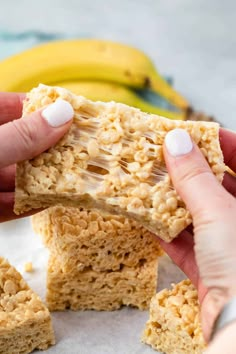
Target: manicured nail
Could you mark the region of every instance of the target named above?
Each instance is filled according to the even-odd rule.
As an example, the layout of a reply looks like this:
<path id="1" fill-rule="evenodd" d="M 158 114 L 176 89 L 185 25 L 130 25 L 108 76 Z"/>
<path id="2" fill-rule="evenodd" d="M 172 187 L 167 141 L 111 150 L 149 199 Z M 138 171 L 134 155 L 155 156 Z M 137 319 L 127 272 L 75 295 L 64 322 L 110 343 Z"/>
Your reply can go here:
<path id="1" fill-rule="evenodd" d="M 188 153 L 192 150 L 193 146 L 193 145 L 192 141 L 188 132 L 183 129 L 181 129 L 177 128 L 167 133 L 165 139 L 165 144 L 168 151 L 171 156 L 176 157 L 187 154 Z"/>
<path id="2" fill-rule="evenodd" d="M 50 126 L 55 127 L 61 126 L 62 125 L 66 123 L 72 119 L 74 115 L 74 112 L 73 108 L 70 103 L 62 99 L 59 99 L 50 105 L 42 111 L 42 115 L 44 119 L 48 122 Z"/>

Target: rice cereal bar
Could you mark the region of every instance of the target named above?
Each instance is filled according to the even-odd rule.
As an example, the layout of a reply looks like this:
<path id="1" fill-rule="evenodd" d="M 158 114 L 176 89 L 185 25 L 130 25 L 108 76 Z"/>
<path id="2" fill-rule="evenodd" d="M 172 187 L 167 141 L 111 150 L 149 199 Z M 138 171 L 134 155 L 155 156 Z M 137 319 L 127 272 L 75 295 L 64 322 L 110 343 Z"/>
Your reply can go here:
<path id="1" fill-rule="evenodd" d="M 136 221 L 117 215 L 102 215 L 93 210 L 87 210 L 76 208 L 66 208 L 62 206 L 57 206 L 45 210 L 33 216 L 32 221 L 33 227 L 35 232 L 41 235 L 45 244 L 49 249 L 52 255 L 56 255 L 58 261 L 60 261 L 60 267 L 65 271 L 72 268 L 82 270 L 87 267 L 91 267 L 95 271 L 117 271 L 123 266 L 134 267 L 138 266 L 141 262 L 152 261 L 163 254 L 163 252 L 156 237 Z"/>
<path id="2" fill-rule="evenodd" d="M 49 311 L 36 294 L 31 290 L 22 277 L 6 260 L 0 257 L 0 354 L 24 354 L 31 353 L 33 350 L 38 349 L 44 350 L 55 343 L 53 331 Z"/>
<path id="3" fill-rule="evenodd" d="M 178 121 L 144 113 L 139 110 L 122 104 L 111 102 L 107 103 L 93 102 L 81 96 L 77 96 L 62 88 L 40 85 L 28 94 L 25 102 L 23 116 L 54 102 L 58 99 L 64 99 L 71 103 L 75 111 L 73 123 L 69 131 L 55 146 L 31 160 L 20 162 L 17 167 L 16 184 L 15 213 L 19 214 L 34 209 L 61 204 L 99 210 L 113 214 L 121 214 L 135 219 L 151 231 L 157 234 L 166 241 L 170 241 L 191 223 L 192 219 L 184 203 L 174 189 L 166 169 L 163 153 L 163 144 L 166 133 L 175 128 L 182 128 L 187 130 L 206 158 L 217 179 L 221 182 L 225 168 L 219 142 L 219 124 L 212 122 Z"/>
<path id="4" fill-rule="evenodd" d="M 114 310 L 118 309 L 123 305 L 136 307 L 142 310 L 148 308 L 152 297 L 156 293 L 158 260 L 157 259 L 149 262 L 141 262 L 135 267 L 121 266 L 119 270 L 115 271 L 105 270 L 107 271 L 96 271 L 89 267 L 80 270 L 72 268 L 71 270 L 63 271 L 56 257 L 51 255 L 49 261 L 47 279 L 47 293 L 46 298 L 48 307 L 51 311 L 68 309 L 77 310 Z"/>
<path id="5" fill-rule="evenodd" d="M 166 289 L 158 293 L 152 298 L 150 306 L 150 316 L 143 334 L 142 337 L 142 341 L 157 350 L 167 354 L 201 354 L 205 348 L 205 344 L 200 323 L 200 318 L 199 304 L 196 290 L 189 280 L 185 280 L 173 286 L 171 290 Z"/>

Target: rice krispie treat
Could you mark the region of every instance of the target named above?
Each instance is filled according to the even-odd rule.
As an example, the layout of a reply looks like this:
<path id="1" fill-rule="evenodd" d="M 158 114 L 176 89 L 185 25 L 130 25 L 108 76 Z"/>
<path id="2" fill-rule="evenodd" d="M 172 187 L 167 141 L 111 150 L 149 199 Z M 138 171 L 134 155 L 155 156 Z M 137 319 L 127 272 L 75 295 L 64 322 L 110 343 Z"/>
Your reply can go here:
<path id="1" fill-rule="evenodd" d="M 196 290 L 189 280 L 185 280 L 173 286 L 171 290 L 165 289 L 154 296 L 151 301 L 150 308 L 150 316 L 143 334 L 142 339 L 143 342 L 152 346 L 152 348 L 167 354 L 201 354 L 205 348 L 205 344 L 200 323 L 200 318 L 199 304 Z"/>
<path id="2" fill-rule="evenodd" d="M 118 309 L 123 305 L 129 305 L 143 310 L 148 308 L 152 296 L 156 293 L 158 260 L 157 259 L 149 262 L 141 262 L 135 267 L 121 266 L 119 270 L 113 271 L 96 271 L 88 267 L 82 270 L 74 269 L 63 271 L 59 262 L 56 257 L 51 255 L 49 262 L 47 280 L 47 293 L 46 297 L 48 306 L 51 311 L 68 309 L 77 310 L 114 310 Z"/>
<path id="3" fill-rule="evenodd" d="M 156 237 L 136 221 L 117 215 L 101 215 L 97 211 L 74 208 L 66 208 L 62 206 L 56 206 L 37 214 L 32 217 L 32 222 L 35 232 L 41 235 L 45 244 L 49 249 L 52 254 L 56 255 L 58 261 L 60 261 L 61 267 L 64 271 L 73 268 L 81 270 L 88 267 L 95 271 L 117 271 L 122 266 L 137 267 L 140 262 L 151 261 L 162 255 L 163 252 Z"/>
<path id="4" fill-rule="evenodd" d="M 6 260 L 0 257 L 0 354 L 25 354 L 30 353 L 35 349 L 39 349 L 43 350 L 54 344 L 55 344 L 54 335 L 52 327 L 50 315 L 48 310 L 37 295 L 31 290 L 22 277 Z"/>
<path id="5" fill-rule="evenodd" d="M 31 160 L 21 162 L 17 165 L 15 210 L 16 214 L 42 207 L 47 207 L 62 203 L 63 205 L 78 206 L 88 209 L 97 209 L 114 214 L 128 215 L 138 221 L 144 226 L 161 237 L 166 241 L 170 241 L 175 237 L 193 221 L 184 203 L 174 189 L 166 169 L 163 153 L 163 145 L 166 133 L 175 128 L 182 128 L 187 130 L 206 158 L 217 179 L 221 182 L 225 168 L 219 142 L 219 124 L 212 122 L 178 121 L 144 113 L 139 110 L 122 104 L 111 102 L 107 103 L 93 102 L 81 96 L 77 96 L 62 88 L 40 85 L 28 94 L 24 106 L 24 115 L 32 112 L 54 102 L 58 99 L 64 99 L 71 103 L 75 111 L 73 123 L 69 131 L 55 146 Z"/>

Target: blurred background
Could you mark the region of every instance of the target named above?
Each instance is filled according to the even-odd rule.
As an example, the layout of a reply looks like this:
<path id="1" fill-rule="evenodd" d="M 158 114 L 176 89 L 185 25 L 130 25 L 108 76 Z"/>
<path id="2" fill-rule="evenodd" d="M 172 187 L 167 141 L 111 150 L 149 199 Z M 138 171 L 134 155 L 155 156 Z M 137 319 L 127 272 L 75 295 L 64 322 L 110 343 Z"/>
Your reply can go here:
<path id="1" fill-rule="evenodd" d="M 30 0 L 0 0 L 1 9 L 0 14 L 0 59 L 36 44 L 42 40 L 46 41 L 54 36 L 79 37 L 94 37 L 118 41 L 132 45 L 141 49 L 152 58 L 160 73 L 173 79 L 174 87 L 193 104 L 195 108 L 213 116 L 227 127 L 236 129 L 236 122 L 234 117 L 236 109 L 236 72 L 235 67 L 236 47 L 235 24 L 236 2 L 232 0 L 223 1 L 219 0 L 147 0 L 143 1 L 137 0 L 49 0 L 34 1 Z"/>

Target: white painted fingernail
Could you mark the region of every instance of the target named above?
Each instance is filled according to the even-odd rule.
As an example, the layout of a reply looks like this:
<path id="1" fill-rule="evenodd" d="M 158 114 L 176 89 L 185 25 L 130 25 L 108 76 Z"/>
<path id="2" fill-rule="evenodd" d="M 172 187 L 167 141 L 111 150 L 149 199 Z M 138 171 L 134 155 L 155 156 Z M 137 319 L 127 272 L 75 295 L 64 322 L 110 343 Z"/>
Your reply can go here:
<path id="1" fill-rule="evenodd" d="M 178 128 L 167 133 L 165 139 L 165 144 L 168 151 L 173 157 L 177 157 L 188 153 L 192 150 L 193 146 L 193 144 L 190 136 L 186 130 Z"/>
<path id="2" fill-rule="evenodd" d="M 62 99 L 57 99 L 54 103 L 50 105 L 42 111 L 42 115 L 44 119 L 48 122 L 50 126 L 55 127 L 61 126 L 62 125 L 66 123 L 72 119 L 74 115 L 74 111 L 73 108 L 70 103 Z"/>

